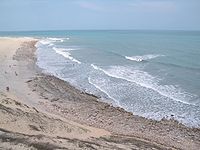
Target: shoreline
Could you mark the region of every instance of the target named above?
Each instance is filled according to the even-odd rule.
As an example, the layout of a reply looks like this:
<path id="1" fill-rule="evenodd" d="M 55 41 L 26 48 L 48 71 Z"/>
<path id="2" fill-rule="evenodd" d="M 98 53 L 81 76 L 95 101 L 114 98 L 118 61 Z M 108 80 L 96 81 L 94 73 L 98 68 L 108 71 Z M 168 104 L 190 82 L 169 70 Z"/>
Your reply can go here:
<path id="1" fill-rule="evenodd" d="M 18 45 L 18 48 L 13 55 L 14 57 L 14 62 L 22 66 L 22 68 L 18 67 L 18 71 L 24 73 L 25 71 L 25 78 L 19 74 L 16 77 L 23 77 L 23 81 L 18 80 L 19 84 L 23 82 L 25 91 L 21 92 L 16 91 L 12 94 L 20 98 L 17 99 L 25 99 L 23 102 L 28 105 L 34 106 L 39 113 L 45 114 L 49 117 L 50 115 L 56 117 L 62 118 L 68 122 L 74 122 L 70 125 L 80 127 L 82 124 L 84 129 L 90 130 L 91 135 L 87 135 L 84 139 L 87 140 L 93 137 L 96 144 L 105 145 L 105 142 L 113 142 L 117 145 L 117 141 L 128 139 L 131 144 L 132 148 L 135 141 L 139 141 L 148 147 L 153 147 L 159 149 L 197 149 L 200 145 L 200 129 L 187 127 L 173 119 L 168 120 L 164 119 L 157 121 L 134 115 L 121 108 L 113 106 L 104 102 L 99 101 L 97 97 L 79 90 L 74 87 L 67 82 L 60 79 L 54 76 L 42 73 L 40 69 L 35 64 L 37 59 L 35 55 L 36 47 L 35 48 L 36 41 L 24 39 L 25 41 Z M 120 145 L 129 146 L 125 141 Z M 28 67 L 27 71 L 23 70 L 23 67 Z M 99 136 L 95 137 L 94 134 L 96 135 L 100 132 Z M 3 91 L 4 94 L 8 94 L 8 92 Z M 76 132 L 73 136 L 80 134 Z M 20 95 L 26 93 L 26 96 Z M 8 67 L 3 69 L 8 69 Z M 0 128 L 2 128 L 1 123 Z M 5 84 L 1 86 L 5 86 Z"/>

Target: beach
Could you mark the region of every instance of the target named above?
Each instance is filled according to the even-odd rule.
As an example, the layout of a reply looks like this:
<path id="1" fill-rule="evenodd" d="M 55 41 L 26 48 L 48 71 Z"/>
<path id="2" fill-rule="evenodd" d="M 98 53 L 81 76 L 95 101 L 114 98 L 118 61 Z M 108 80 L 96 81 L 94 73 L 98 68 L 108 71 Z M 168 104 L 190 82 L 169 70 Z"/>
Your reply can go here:
<path id="1" fill-rule="evenodd" d="M 36 66 L 37 59 L 36 54 L 36 49 L 35 45 L 38 41 L 37 39 L 27 38 L 0 38 L 0 71 L 1 69 L 0 79 L 0 149 L 121 149 L 171 149 L 198 150 L 200 146 L 200 129 L 188 127 L 173 119 L 173 116 L 168 120 L 164 118 L 160 121 L 153 120 L 142 117 L 118 107 L 115 107 L 110 104 L 100 101 L 98 97 L 80 90 L 76 88 L 67 82 L 60 79 L 50 74 L 43 73 L 41 69 Z"/>

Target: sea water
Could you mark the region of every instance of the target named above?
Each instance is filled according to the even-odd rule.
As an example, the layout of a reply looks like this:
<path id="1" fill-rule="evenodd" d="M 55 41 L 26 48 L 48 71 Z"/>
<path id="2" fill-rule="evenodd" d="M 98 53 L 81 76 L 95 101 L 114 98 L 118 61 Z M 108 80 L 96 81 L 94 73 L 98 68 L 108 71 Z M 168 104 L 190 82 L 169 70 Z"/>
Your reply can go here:
<path id="1" fill-rule="evenodd" d="M 108 102 L 141 116 L 158 120 L 164 117 L 168 118 L 172 117 L 189 126 L 200 127 L 200 31 L 141 31 L 132 30 L 116 31 L 106 31 L 41 31 L 35 32 L 4 32 L 0 33 L 1 36 L 27 36 L 35 37 L 40 39 L 36 46 L 38 49 L 36 53 L 38 58 L 37 65 L 42 68 L 47 72 L 67 81 L 78 88 L 101 97 L 102 101 Z"/>

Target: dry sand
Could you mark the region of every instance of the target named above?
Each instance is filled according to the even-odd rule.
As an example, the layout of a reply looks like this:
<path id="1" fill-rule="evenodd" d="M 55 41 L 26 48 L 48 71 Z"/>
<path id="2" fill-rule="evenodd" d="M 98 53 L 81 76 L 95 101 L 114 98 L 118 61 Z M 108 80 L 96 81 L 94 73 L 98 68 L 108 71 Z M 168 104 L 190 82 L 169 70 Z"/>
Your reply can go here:
<path id="1" fill-rule="evenodd" d="M 52 149 L 117 149 L 121 150 L 136 149 L 174 149 L 197 150 L 200 148 L 200 129 L 193 128 L 189 128 L 172 119 L 157 121 L 146 119 L 127 112 L 120 108 L 116 108 L 108 104 L 101 102 L 97 97 L 88 94 L 76 89 L 68 83 L 61 80 L 53 76 L 41 73 L 40 69 L 36 67 L 35 63 L 37 59 L 34 54 L 36 50 L 35 45 L 37 39 L 23 38 L 0 38 L 0 127 L 0 149 Z"/>

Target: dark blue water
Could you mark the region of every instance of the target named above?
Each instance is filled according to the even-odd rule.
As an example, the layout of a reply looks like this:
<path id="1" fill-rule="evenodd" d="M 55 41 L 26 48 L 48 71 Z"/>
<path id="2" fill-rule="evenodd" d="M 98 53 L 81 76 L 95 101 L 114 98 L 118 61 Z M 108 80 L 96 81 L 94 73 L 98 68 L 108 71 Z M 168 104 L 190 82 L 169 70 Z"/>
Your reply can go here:
<path id="1" fill-rule="evenodd" d="M 196 31 L 50 31 L 43 32 L 20 32 L 0 33 L 1 36 L 29 36 L 39 38 L 40 40 L 37 45 L 38 65 L 46 71 L 55 75 L 88 92 L 101 96 L 103 101 L 110 102 L 136 114 L 150 118 L 159 119 L 173 115 L 178 120 L 190 126 L 200 126 L 200 32 Z"/>

